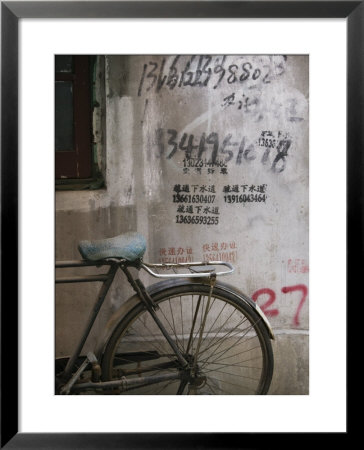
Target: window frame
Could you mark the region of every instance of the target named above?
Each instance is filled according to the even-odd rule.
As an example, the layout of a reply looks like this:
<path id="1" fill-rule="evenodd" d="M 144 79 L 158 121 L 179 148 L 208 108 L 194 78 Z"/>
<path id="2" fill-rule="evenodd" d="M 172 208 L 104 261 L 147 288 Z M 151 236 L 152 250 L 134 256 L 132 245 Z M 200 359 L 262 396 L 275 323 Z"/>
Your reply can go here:
<path id="1" fill-rule="evenodd" d="M 69 151 L 55 151 L 55 172 L 56 184 L 68 184 L 68 181 L 79 182 L 89 180 L 93 178 L 92 158 L 93 154 L 92 131 L 92 84 L 91 75 L 92 63 L 91 58 L 87 55 L 73 55 L 73 72 L 55 72 L 55 81 L 71 81 L 73 84 L 73 118 L 74 138 L 73 149 Z"/>

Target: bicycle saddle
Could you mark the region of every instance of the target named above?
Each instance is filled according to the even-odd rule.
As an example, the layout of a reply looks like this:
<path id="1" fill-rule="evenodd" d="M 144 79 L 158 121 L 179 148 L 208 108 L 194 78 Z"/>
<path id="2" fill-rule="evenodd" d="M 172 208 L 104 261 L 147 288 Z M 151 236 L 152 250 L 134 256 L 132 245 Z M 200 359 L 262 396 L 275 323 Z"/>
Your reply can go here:
<path id="1" fill-rule="evenodd" d="M 78 249 L 83 258 L 87 260 L 91 260 L 95 261 L 113 257 L 125 259 L 129 261 L 134 261 L 142 257 L 146 249 L 146 242 L 144 236 L 136 232 L 128 232 L 117 236 L 100 240 L 84 240 L 79 242 Z"/>

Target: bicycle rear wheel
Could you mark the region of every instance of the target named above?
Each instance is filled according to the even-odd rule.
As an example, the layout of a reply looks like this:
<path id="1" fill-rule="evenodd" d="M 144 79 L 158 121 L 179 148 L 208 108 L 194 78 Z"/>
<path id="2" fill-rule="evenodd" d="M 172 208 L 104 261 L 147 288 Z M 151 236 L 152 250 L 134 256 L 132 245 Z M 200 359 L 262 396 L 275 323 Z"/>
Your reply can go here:
<path id="1" fill-rule="evenodd" d="M 142 303 L 138 304 L 123 318 L 115 329 L 106 346 L 102 363 L 103 380 L 111 380 L 119 378 L 145 377 L 179 371 L 183 376 L 182 380 L 165 381 L 155 384 L 141 386 L 121 393 L 125 394 L 160 395 L 182 394 L 213 395 L 259 395 L 268 393 L 273 371 L 273 356 L 270 338 L 265 325 L 257 312 L 239 296 L 216 285 L 210 298 L 210 286 L 202 284 L 187 284 L 161 290 L 152 296 L 154 301 L 158 306 L 157 315 L 186 360 L 190 363 L 191 369 L 187 372 L 182 370 L 181 366 L 166 339 Z"/>

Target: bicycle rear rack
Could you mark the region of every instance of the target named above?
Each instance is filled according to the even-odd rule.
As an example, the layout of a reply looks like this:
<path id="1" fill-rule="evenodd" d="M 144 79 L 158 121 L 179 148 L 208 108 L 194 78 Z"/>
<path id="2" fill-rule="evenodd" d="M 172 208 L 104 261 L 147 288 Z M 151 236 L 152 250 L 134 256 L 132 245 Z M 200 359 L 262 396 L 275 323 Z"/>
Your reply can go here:
<path id="1" fill-rule="evenodd" d="M 234 268 L 230 263 L 222 261 L 209 261 L 201 262 L 179 263 L 148 263 L 139 261 L 136 267 L 141 268 L 154 277 L 159 278 L 189 278 L 193 277 L 200 278 L 211 278 L 212 275 L 217 276 L 221 276 L 230 274 L 234 272 Z M 94 266 L 98 267 L 105 266 L 112 266 L 115 264 L 124 264 L 128 265 L 127 261 L 119 258 L 108 258 L 103 260 L 97 261 L 76 260 L 70 261 L 56 261 L 56 269 L 62 268 L 81 267 Z M 56 283 L 66 283 L 85 282 L 100 281 L 104 282 L 108 280 L 110 274 L 98 274 L 96 275 L 91 275 L 64 277 L 56 277 Z M 155 270 L 184 270 L 188 270 L 187 273 L 159 273 Z M 216 272 L 215 266 L 226 266 L 228 270 Z"/>
<path id="2" fill-rule="evenodd" d="M 221 261 L 207 261 L 203 262 L 179 263 L 166 263 L 154 264 L 142 262 L 140 267 L 154 277 L 159 278 L 189 278 L 194 277 L 198 278 L 205 277 L 211 277 L 212 274 L 219 276 L 231 274 L 234 270 L 234 268 L 230 263 Z M 161 274 L 152 270 L 153 269 L 167 270 L 186 269 L 190 271 L 187 273 Z M 214 266 L 224 266 L 228 267 L 228 270 L 216 272 Z M 206 267 L 208 266 L 213 266 L 210 268 Z"/>

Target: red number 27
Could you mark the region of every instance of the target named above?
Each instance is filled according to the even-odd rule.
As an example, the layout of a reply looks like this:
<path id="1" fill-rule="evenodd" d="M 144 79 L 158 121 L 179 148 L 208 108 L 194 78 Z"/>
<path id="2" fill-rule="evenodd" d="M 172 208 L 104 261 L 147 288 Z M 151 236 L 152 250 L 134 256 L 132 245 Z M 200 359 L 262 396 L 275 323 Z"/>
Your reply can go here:
<path id="1" fill-rule="evenodd" d="M 263 295 L 267 295 L 268 299 L 261 307 L 262 310 L 267 317 L 273 317 L 279 315 L 279 310 L 274 308 L 270 309 L 268 308 L 276 301 L 276 296 L 275 292 L 271 289 L 267 288 L 256 290 L 252 296 L 253 301 L 257 302 L 258 298 Z M 308 289 L 306 285 L 302 284 L 291 286 L 284 286 L 281 290 L 284 294 L 293 292 L 298 291 L 302 294 L 300 301 L 295 314 L 293 320 L 294 325 L 298 326 L 300 322 L 299 321 L 299 314 L 305 301 L 307 297 Z"/>

